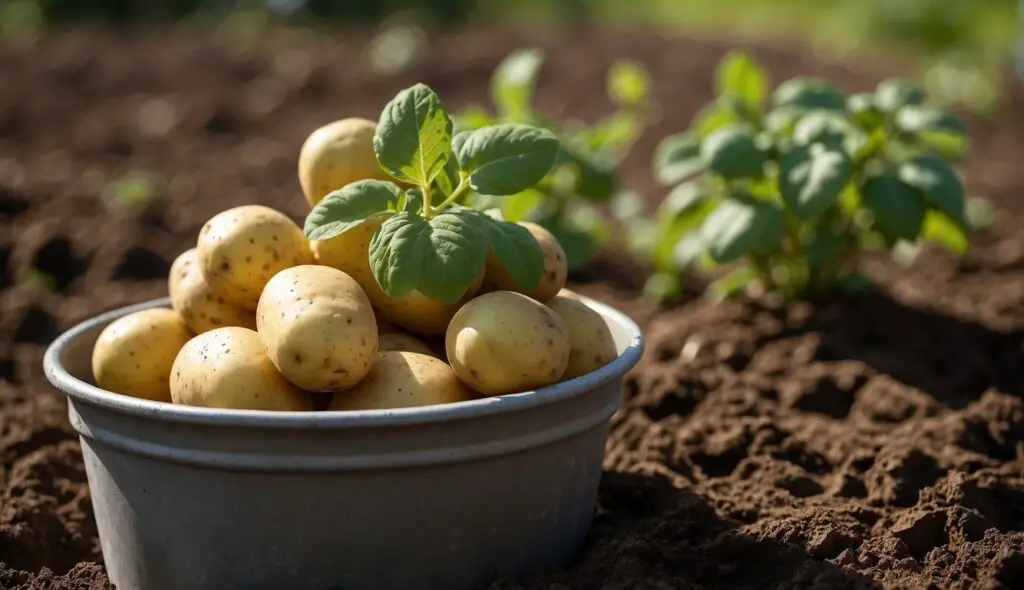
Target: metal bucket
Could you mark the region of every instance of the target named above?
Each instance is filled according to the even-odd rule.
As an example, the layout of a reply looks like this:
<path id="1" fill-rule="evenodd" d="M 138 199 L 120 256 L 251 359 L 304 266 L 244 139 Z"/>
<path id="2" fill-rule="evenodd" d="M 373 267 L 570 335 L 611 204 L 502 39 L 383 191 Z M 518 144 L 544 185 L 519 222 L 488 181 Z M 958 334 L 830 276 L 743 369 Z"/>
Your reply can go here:
<path id="1" fill-rule="evenodd" d="M 121 590 L 475 589 L 500 576 L 519 577 L 562 566 L 576 558 L 591 523 L 611 416 L 620 405 L 622 377 L 638 360 L 644 343 L 639 328 L 619 311 L 585 298 L 607 321 L 620 353 L 616 361 L 592 373 L 535 391 L 448 405 L 381 411 L 283 413 L 187 407 L 126 397 L 95 387 L 89 365 L 93 344 L 105 325 L 130 312 L 169 304 L 162 299 L 111 311 L 77 325 L 56 339 L 45 353 L 44 366 L 49 381 L 68 396 L 70 422 L 79 434 L 108 577 Z"/>

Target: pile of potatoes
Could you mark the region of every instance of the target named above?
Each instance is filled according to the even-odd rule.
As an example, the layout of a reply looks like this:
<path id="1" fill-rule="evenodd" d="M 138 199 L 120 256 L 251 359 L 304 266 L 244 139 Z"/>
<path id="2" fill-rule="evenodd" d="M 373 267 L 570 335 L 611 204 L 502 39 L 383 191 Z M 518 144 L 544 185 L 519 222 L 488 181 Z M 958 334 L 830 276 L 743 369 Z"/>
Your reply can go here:
<path id="1" fill-rule="evenodd" d="M 564 287 L 567 271 L 564 251 L 550 232 L 536 224 L 521 222 L 538 240 L 545 254 L 544 278 L 532 292 L 518 288 L 496 256 L 489 255 L 480 277 L 456 304 L 443 304 L 414 291 L 396 299 L 383 292 L 370 270 L 368 251 L 371 236 L 382 221 L 371 219 L 337 237 L 322 241 L 307 241 L 298 225 L 283 213 L 261 205 L 243 205 L 218 213 L 202 227 L 195 245 L 174 260 L 167 283 L 172 307 L 146 309 L 120 318 L 104 328 L 93 349 L 92 368 L 97 386 L 123 395 L 178 404 L 219 408 L 288 411 L 385 409 L 450 403 L 529 390 L 588 373 L 616 359 L 616 348 L 604 319 Z M 363 119 L 346 119 L 324 126 L 309 136 L 299 156 L 299 180 L 310 207 L 333 189 L 361 178 L 380 178 L 372 150 L 374 122 Z"/>

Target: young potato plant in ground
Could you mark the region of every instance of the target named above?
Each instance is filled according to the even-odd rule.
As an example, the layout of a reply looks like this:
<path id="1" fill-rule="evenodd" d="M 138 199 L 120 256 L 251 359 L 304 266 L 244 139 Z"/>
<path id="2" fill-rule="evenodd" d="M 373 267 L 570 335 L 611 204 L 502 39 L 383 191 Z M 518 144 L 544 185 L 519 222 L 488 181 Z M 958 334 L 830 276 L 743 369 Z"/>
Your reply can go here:
<path id="1" fill-rule="evenodd" d="M 928 105 L 922 88 L 902 79 L 885 80 L 872 92 L 847 95 L 823 80 L 799 77 L 784 81 L 772 90 L 767 73 L 749 56 L 734 51 L 719 63 L 716 80 L 717 98 L 698 113 L 688 130 L 665 138 L 655 153 L 654 171 L 660 183 L 673 187 L 653 219 L 633 239 L 652 259 L 658 271 L 648 284 L 649 294 L 665 299 L 678 292 L 681 273 L 698 269 L 709 271 L 728 264 L 730 271 L 709 286 L 709 295 L 722 298 L 753 286 L 788 297 L 819 296 L 866 288 L 868 279 L 856 273 L 855 262 L 859 253 L 877 248 L 897 253 L 916 250 L 924 241 L 936 242 L 956 253 L 964 253 L 969 242 L 964 189 L 952 164 L 966 153 L 968 141 L 964 124 L 954 115 Z"/>
<path id="2" fill-rule="evenodd" d="M 549 172 L 561 148 L 558 138 L 548 130 L 525 124 L 504 123 L 453 133 L 453 122 L 438 96 L 423 83 L 401 91 L 382 111 L 373 139 L 373 149 L 381 169 L 394 180 L 364 179 L 344 185 L 318 201 L 306 218 L 304 232 L 309 240 L 324 241 L 358 229 L 366 220 L 377 224 L 370 241 L 368 256 L 373 277 L 385 294 L 396 299 L 415 292 L 443 304 L 456 304 L 482 277 L 488 251 L 498 258 L 515 284 L 527 291 L 537 288 L 544 272 L 544 251 L 526 227 L 491 217 L 465 203 L 471 192 L 497 196 L 518 194 L 534 186 Z"/>
<path id="3" fill-rule="evenodd" d="M 546 56 L 540 49 L 530 48 L 515 51 L 506 57 L 492 73 L 490 95 L 494 111 L 479 106 L 471 107 L 454 117 L 458 129 L 478 129 L 496 124 L 529 124 L 549 129 L 560 137 L 561 143 L 552 169 L 534 186 L 502 198 L 480 191 L 473 195 L 473 202 L 481 209 L 497 209 L 507 221 L 531 221 L 539 224 L 554 234 L 566 252 L 570 271 L 583 264 L 594 246 L 611 236 L 609 222 L 597 207 L 630 197 L 621 188 L 615 166 L 627 153 L 653 115 L 654 107 L 650 99 L 651 76 L 638 64 L 624 60 L 615 61 L 607 73 L 607 91 L 618 110 L 592 125 L 577 121 L 557 121 L 537 111 L 533 103 L 535 84 Z"/>

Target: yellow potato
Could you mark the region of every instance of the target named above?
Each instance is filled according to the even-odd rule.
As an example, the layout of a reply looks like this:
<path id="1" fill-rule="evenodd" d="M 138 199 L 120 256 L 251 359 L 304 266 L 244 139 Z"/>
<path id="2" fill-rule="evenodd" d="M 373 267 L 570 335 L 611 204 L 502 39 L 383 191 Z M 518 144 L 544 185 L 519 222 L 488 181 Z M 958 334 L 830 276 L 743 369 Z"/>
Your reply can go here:
<path id="1" fill-rule="evenodd" d="M 466 296 L 454 304 L 445 304 L 429 298 L 415 290 L 397 298 L 391 297 L 384 292 L 372 273 L 369 262 L 369 243 L 375 231 L 384 221 L 383 216 L 369 219 L 344 233 L 324 241 L 311 241 L 310 245 L 318 263 L 341 270 L 349 274 L 359 282 L 380 316 L 410 331 L 427 335 L 443 335 L 454 313 L 479 290 L 483 274 L 467 290 Z"/>
<path id="2" fill-rule="evenodd" d="M 410 335 L 399 333 L 387 333 L 379 335 L 378 348 L 379 351 L 397 351 L 414 352 L 436 357 L 438 356 L 426 343 Z"/>
<path id="3" fill-rule="evenodd" d="M 580 376 L 595 370 L 613 361 L 619 355 L 610 330 L 601 315 L 576 297 L 566 289 L 562 289 L 554 298 L 545 304 L 561 317 L 568 329 L 570 350 L 568 365 L 562 376 L 562 380 Z"/>
<path id="4" fill-rule="evenodd" d="M 472 399 L 473 394 L 459 379 L 449 366 L 437 358 L 413 352 L 397 351 L 379 352 L 368 375 L 352 389 L 336 393 L 328 410 L 356 410 L 389 409 L 451 403 Z"/>
<path id="5" fill-rule="evenodd" d="M 362 118 L 354 117 L 339 120 L 322 126 L 309 135 L 301 147 L 298 164 L 299 181 L 308 204 L 312 207 L 329 193 L 353 182 L 364 179 L 391 179 L 378 164 L 372 145 L 376 122 Z"/>
<path id="6" fill-rule="evenodd" d="M 238 326 L 256 329 L 255 313 L 227 302 L 223 297 L 215 293 L 203 277 L 198 262 L 198 252 L 194 247 L 177 256 L 171 267 L 169 275 L 169 291 L 171 306 L 182 318 L 189 329 L 196 335 L 219 327 L 230 326 Z"/>
<path id="7" fill-rule="evenodd" d="M 308 391 L 335 391 L 349 388 L 366 375 L 377 351 L 378 335 L 374 313 L 364 291 L 351 276 L 334 268 L 318 265 L 301 265 L 280 271 L 267 284 L 259 301 L 257 312 L 257 330 L 269 357 L 277 368 L 289 381 Z"/>
<path id="8" fill-rule="evenodd" d="M 460 379 L 475 390 L 487 395 L 497 395 L 524 391 L 558 382 L 567 367 L 569 356 L 569 334 L 564 321 L 548 307 L 525 295 L 509 291 L 498 291 L 475 297 L 455 314 L 446 333 L 446 349 L 449 362 Z"/>
<path id="9" fill-rule="evenodd" d="M 312 263 L 313 257 L 302 231 L 291 219 L 276 210 L 260 205 L 246 205 L 233 208 L 217 214 L 206 223 L 199 234 L 197 249 L 202 275 L 213 291 L 228 302 L 248 310 L 255 310 L 264 285 L 279 271 L 293 266 Z"/>
<path id="10" fill-rule="evenodd" d="M 171 376 L 171 400 L 177 404 L 214 408 L 286 411 L 309 411 L 313 409 L 312 396 L 293 385 L 278 372 L 266 354 L 256 331 L 240 327 L 225 327 L 212 330 L 195 337 L 182 348 L 174 361 Z"/>
<path id="11" fill-rule="evenodd" d="M 401 329 L 392 322 L 383 317 L 379 310 L 374 309 L 376 318 L 378 333 L 382 335 L 384 334 L 399 333 Z"/>
<path id="12" fill-rule="evenodd" d="M 154 308 L 131 313 L 110 323 L 100 334 L 94 346 L 91 360 L 94 379 L 99 387 L 119 394 L 156 401 L 171 402 L 169 381 L 172 365 L 178 353 L 192 337 L 183 320 L 175 311 L 165 308 Z"/>
<path id="13" fill-rule="evenodd" d="M 544 271 L 540 281 L 535 289 L 529 290 L 520 287 L 512 278 L 505 267 L 493 252 L 489 251 L 486 258 L 483 292 L 506 290 L 525 294 L 541 302 L 545 302 L 554 297 L 565 284 L 568 272 L 566 254 L 552 233 L 538 224 L 522 220 L 518 224 L 528 229 L 538 242 L 544 254 Z"/>

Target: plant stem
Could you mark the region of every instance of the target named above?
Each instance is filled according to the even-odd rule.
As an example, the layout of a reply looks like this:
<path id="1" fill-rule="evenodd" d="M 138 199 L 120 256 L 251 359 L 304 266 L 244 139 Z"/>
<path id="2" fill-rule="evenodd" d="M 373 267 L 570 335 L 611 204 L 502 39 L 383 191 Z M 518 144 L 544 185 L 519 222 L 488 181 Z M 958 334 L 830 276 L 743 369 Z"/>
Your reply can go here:
<path id="1" fill-rule="evenodd" d="M 468 179 L 463 176 L 459 184 L 447 198 L 436 207 L 438 212 L 442 211 L 454 203 L 459 196 L 468 188 Z"/>
<path id="2" fill-rule="evenodd" d="M 419 187 L 423 196 L 423 210 L 422 212 L 424 219 L 428 220 L 432 218 L 433 214 L 431 202 L 430 183 L 425 186 L 421 185 Z"/>

